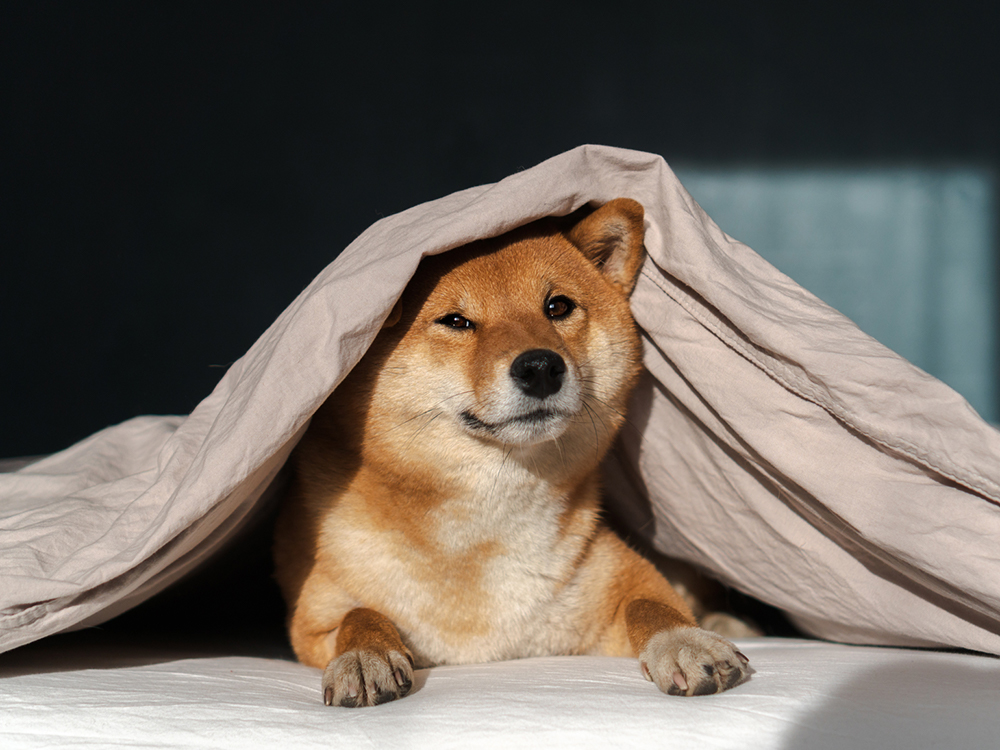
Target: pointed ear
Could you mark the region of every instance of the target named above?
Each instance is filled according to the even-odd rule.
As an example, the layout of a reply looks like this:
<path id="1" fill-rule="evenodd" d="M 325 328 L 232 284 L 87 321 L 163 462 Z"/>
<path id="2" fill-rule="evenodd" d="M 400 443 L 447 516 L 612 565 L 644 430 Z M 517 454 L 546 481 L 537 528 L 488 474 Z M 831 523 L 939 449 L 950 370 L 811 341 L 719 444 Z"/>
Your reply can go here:
<path id="1" fill-rule="evenodd" d="M 382 330 L 395 326 L 401 318 L 402 314 L 402 296 L 396 302 L 389 314 L 382 324 Z"/>
<path id="2" fill-rule="evenodd" d="M 627 198 L 618 198 L 607 203 L 579 222 L 567 232 L 567 238 L 603 271 L 608 280 L 628 296 L 634 287 L 644 256 L 644 209 L 638 202 Z"/>

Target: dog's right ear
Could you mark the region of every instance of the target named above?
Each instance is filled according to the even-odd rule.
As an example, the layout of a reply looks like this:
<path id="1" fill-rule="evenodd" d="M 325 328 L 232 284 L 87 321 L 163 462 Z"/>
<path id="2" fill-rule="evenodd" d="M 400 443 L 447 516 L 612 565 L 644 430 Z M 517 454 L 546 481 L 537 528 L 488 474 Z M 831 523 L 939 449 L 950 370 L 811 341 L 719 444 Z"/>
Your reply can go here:
<path id="1" fill-rule="evenodd" d="M 644 258 L 644 209 L 638 202 L 627 198 L 618 198 L 607 203 L 579 222 L 567 232 L 568 239 L 599 267 L 607 278 L 627 296 L 632 292 Z"/>
<path id="2" fill-rule="evenodd" d="M 382 329 L 390 328 L 396 325 L 402 317 L 402 296 L 396 302 L 389 314 L 382 324 Z"/>

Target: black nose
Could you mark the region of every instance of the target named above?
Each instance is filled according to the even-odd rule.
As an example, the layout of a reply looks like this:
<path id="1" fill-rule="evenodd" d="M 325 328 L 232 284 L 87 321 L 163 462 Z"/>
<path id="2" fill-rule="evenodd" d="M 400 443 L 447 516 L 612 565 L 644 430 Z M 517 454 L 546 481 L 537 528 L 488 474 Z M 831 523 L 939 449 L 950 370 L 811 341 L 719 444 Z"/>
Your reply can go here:
<path id="1" fill-rule="evenodd" d="M 566 370 L 565 362 L 559 354 L 551 350 L 538 349 L 527 351 L 519 355 L 512 364 L 510 370 L 510 376 L 526 395 L 542 399 L 559 391 L 561 387 Z"/>

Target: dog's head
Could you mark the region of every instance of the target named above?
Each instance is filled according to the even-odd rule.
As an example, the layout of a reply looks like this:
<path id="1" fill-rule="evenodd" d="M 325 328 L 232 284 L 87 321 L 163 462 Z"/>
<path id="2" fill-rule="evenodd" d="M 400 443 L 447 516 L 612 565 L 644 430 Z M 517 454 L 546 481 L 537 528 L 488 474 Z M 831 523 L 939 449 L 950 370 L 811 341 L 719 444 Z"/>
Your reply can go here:
<path id="1" fill-rule="evenodd" d="M 627 302 L 643 259 L 643 208 L 635 201 L 618 198 L 566 228 L 556 221 L 538 222 L 493 240 L 483 241 L 424 261 L 400 302 L 400 307 L 373 347 L 369 414 L 384 430 L 410 422 L 430 440 L 462 434 L 483 443 L 527 447 L 547 441 L 578 439 L 603 454 L 621 423 L 625 403 L 640 367 L 640 343 Z"/>

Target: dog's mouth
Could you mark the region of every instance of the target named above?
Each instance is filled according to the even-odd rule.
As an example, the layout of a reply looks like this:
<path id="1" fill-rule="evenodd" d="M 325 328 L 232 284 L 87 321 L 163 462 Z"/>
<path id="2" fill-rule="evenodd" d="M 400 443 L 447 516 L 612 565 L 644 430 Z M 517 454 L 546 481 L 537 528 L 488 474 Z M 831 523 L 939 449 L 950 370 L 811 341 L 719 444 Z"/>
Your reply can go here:
<path id="1" fill-rule="evenodd" d="M 534 432 L 533 428 L 542 428 L 571 416 L 561 411 L 550 409 L 538 409 L 495 423 L 491 423 L 481 420 L 469 411 L 461 412 L 460 417 L 465 427 L 473 431 L 494 435 L 514 429 L 527 428 L 530 432 Z"/>

